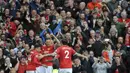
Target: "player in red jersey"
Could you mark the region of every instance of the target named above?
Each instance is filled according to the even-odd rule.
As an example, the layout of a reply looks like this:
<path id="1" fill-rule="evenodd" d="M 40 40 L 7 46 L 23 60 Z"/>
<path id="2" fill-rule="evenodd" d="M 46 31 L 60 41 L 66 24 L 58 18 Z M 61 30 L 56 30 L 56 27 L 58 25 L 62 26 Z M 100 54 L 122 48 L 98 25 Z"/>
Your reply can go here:
<path id="1" fill-rule="evenodd" d="M 44 59 L 43 57 L 41 61 L 44 66 L 43 65 L 43 70 L 44 72 L 42 73 L 52 73 L 53 67 L 52 68 L 53 64 L 52 62 L 47 62 L 48 60 L 52 60 L 54 58 L 52 57 L 44 57 Z M 50 40 L 46 40 L 45 45 L 42 46 L 42 50 L 43 52 L 41 53 L 45 54 L 49 54 L 54 52 L 54 43 L 53 45 L 52 40 L 48 39 Z"/>
<path id="2" fill-rule="evenodd" d="M 74 49 L 68 46 L 67 47 L 67 42 L 68 41 L 64 40 L 62 42 L 63 45 L 61 47 L 57 48 L 55 52 L 51 54 L 46 54 L 46 56 L 54 56 L 58 55 L 59 60 L 60 64 L 60 66 L 59 73 L 72 73 L 72 56 L 74 55 L 78 55 L 76 56 L 82 57 L 87 59 L 89 57 L 87 57 L 76 52 L 75 51 Z"/>
<path id="3" fill-rule="evenodd" d="M 53 60 L 53 57 L 44 57 L 44 59 L 43 57 L 41 61 L 44 66 L 43 67 L 43 73 L 52 73 L 53 69 L 53 63 L 52 62 L 48 62 L 48 60 Z M 46 44 L 42 46 L 42 53 L 45 54 L 50 54 L 54 52 L 54 45 L 53 40 L 49 39 L 47 39 L 45 43 Z M 58 44 L 60 44 L 59 40 L 53 35 L 51 33 L 51 36 L 55 39 Z"/>
<path id="4" fill-rule="evenodd" d="M 42 66 L 42 64 L 40 60 L 42 60 L 40 59 L 44 57 L 41 53 L 41 46 L 43 46 L 37 43 L 35 46 L 35 49 L 31 52 L 32 54 L 33 63 L 35 64 L 36 68 L 36 73 L 43 73 Z"/>
<path id="5" fill-rule="evenodd" d="M 15 67 L 15 69 L 17 72 L 18 73 L 25 73 L 27 66 L 26 57 L 22 56 L 21 58 L 20 56 L 20 60 L 21 61 L 17 60 L 18 62 Z"/>
<path id="6" fill-rule="evenodd" d="M 33 57 L 33 52 L 30 52 L 30 54 L 28 54 L 27 58 L 27 62 L 26 73 L 35 73 L 36 71 L 36 66 L 34 62 L 33 63 L 34 55 Z"/>

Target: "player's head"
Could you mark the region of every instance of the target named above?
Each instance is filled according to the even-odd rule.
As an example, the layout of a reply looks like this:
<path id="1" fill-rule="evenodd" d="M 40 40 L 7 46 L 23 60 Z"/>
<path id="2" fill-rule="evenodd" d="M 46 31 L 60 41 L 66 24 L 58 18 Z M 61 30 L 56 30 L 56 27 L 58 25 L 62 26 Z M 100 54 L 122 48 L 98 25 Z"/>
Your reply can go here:
<path id="1" fill-rule="evenodd" d="M 47 39 L 45 43 L 47 45 L 45 46 L 49 46 L 53 45 L 53 40 L 49 39 Z"/>
<path id="2" fill-rule="evenodd" d="M 62 39 L 61 43 L 64 45 L 68 45 L 68 43 L 66 39 L 64 39 L 66 38 Z"/>
<path id="3" fill-rule="evenodd" d="M 26 63 L 26 57 L 25 56 L 21 56 L 20 59 L 21 64 L 22 63 Z"/>
<path id="4" fill-rule="evenodd" d="M 41 46 L 43 45 L 36 43 L 35 46 L 36 51 L 40 52 L 41 50 Z"/>

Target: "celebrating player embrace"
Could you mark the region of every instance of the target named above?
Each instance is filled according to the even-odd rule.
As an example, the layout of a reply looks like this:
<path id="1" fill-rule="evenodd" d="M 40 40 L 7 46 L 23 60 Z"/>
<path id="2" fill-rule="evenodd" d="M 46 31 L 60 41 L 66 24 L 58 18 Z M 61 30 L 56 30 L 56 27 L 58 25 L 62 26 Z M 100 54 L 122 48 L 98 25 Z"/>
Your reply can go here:
<path id="1" fill-rule="evenodd" d="M 51 54 L 47 54 L 44 56 L 56 56 L 57 59 L 58 57 L 60 64 L 59 62 L 60 66 L 59 65 L 60 69 L 59 67 L 59 73 L 72 73 L 72 56 L 74 55 L 78 55 L 76 56 L 82 57 L 87 59 L 88 57 L 85 56 L 78 53 L 72 48 L 68 46 L 67 45 L 67 41 L 66 40 L 62 40 L 62 46 L 61 46 L 58 48 L 57 48 L 55 52 Z"/>

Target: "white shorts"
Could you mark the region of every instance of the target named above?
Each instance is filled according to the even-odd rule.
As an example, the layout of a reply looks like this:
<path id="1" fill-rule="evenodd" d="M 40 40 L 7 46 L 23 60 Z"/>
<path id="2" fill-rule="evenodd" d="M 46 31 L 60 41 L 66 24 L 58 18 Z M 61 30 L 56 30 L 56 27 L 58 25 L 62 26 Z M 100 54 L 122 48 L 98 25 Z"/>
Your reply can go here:
<path id="1" fill-rule="evenodd" d="M 36 71 L 26 71 L 26 73 L 36 73 Z"/>
<path id="2" fill-rule="evenodd" d="M 60 68 L 59 71 L 59 73 L 72 73 L 72 68 Z"/>
<path id="3" fill-rule="evenodd" d="M 43 73 L 52 73 L 53 71 L 53 67 L 52 66 L 44 67 L 43 65 Z"/>
<path id="4" fill-rule="evenodd" d="M 43 71 L 43 66 L 38 66 L 40 67 L 36 67 L 36 73 L 43 73 L 44 69 Z"/>
<path id="5" fill-rule="evenodd" d="M 36 68 L 36 73 L 52 73 L 53 69 L 52 66 L 48 66 L 47 68 L 43 66 L 40 66 Z"/>

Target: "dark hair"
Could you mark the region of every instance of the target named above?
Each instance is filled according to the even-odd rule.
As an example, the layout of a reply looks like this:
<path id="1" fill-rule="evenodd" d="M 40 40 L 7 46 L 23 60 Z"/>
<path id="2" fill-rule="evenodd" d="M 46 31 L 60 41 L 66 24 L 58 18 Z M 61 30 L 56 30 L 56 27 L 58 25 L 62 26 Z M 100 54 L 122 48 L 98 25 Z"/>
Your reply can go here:
<path id="1" fill-rule="evenodd" d="M 26 56 L 22 55 L 20 58 L 20 60 L 24 58 L 26 58 Z"/>
<path id="2" fill-rule="evenodd" d="M 63 38 L 61 41 L 63 45 L 68 45 L 66 38 Z"/>
<path id="3" fill-rule="evenodd" d="M 35 49 L 36 48 L 43 46 L 39 43 L 36 43 L 35 45 Z"/>

